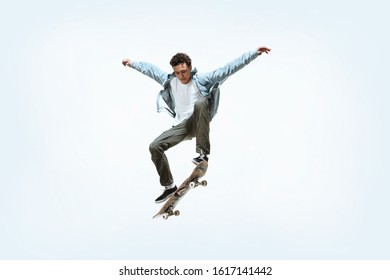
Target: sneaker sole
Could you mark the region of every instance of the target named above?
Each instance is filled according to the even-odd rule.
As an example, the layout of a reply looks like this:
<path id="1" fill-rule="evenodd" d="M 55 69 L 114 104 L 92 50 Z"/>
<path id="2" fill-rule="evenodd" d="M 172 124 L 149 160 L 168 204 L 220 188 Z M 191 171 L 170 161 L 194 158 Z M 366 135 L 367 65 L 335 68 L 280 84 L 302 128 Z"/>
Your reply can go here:
<path id="1" fill-rule="evenodd" d="M 158 200 L 155 200 L 155 204 L 159 204 L 166 201 L 167 200 L 176 192 L 173 192 L 167 196 L 163 199 L 156 201 Z"/>
<path id="2" fill-rule="evenodd" d="M 192 161 L 193 164 L 197 165 L 203 161 L 204 161 L 206 160 L 198 161 L 200 162 L 193 160 Z"/>

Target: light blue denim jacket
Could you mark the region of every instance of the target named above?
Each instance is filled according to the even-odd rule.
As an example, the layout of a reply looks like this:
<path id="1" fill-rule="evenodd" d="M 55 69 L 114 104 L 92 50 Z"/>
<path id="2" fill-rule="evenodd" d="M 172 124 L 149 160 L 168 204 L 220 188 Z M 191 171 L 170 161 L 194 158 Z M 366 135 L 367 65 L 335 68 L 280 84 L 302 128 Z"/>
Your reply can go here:
<path id="1" fill-rule="evenodd" d="M 227 78 L 241 69 L 252 61 L 259 55 L 256 50 L 255 51 L 251 51 L 244 54 L 222 67 L 210 72 L 202 74 L 198 74 L 196 68 L 191 71 L 192 79 L 202 95 L 209 98 L 210 115 L 211 119 L 216 115 L 219 104 L 220 92 L 219 87 Z M 153 79 L 164 87 L 159 93 L 157 100 L 157 112 L 166 111 L 173 117 L 175 117 L 175 105 L 170 92 L 170 80 L 175 77 L 175 73 L 168 74 L 152 64 L 145 62 L 131 61 L 131 67 Z"/>

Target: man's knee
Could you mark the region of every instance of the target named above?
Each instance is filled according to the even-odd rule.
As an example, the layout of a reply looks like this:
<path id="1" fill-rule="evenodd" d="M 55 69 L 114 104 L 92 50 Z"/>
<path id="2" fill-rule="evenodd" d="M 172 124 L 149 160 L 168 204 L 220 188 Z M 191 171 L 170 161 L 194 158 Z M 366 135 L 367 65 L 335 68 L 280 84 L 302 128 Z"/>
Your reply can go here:
<path id="1" fill-rule="evenodd" d="M 149 150 L 151 154 L 156 154 L 154 153 L 159 152 L 160 148 L 160 145 L 156 142 L 155 141 L 153 142 L 149 145 Z"/>
<path id="2" fill-rule="evenodd" d="M 149 146 L 149 150 L 152 155 L 157 154 L 161 154 L 165 152 L 168 149 L 169 145 L 168 147 L 167 143 L 157 141 L 153 141 Z"/>

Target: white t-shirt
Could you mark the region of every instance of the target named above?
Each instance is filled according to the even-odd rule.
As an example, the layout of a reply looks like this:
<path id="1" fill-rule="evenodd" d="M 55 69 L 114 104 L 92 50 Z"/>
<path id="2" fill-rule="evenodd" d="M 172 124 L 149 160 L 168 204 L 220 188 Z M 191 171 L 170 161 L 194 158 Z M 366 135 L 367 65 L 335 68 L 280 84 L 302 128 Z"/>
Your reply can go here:
<path id="1" fill-rule="evenodd" d="M 171 91 L 172 97 L 175 104 L 175 112 L 176 114 L 173 125 L 177 125 L 187 119 L 193 114 L 194 108 L 194 104 L 199 100 L 206 97 L 200 94 L 199 90 L 195 84 L 192 80 L 186 84 L 182 84 L 179 79 L 175 77 L 170 81 Z"/>

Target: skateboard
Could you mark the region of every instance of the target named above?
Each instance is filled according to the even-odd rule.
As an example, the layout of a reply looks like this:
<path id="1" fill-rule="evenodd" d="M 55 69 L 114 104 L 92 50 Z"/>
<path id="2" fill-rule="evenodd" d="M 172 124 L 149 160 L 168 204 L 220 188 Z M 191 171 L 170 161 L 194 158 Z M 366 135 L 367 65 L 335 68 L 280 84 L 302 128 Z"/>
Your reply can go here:
<path id="1" fill-rule="evenodd" d="M 153 216 L 153 218 L 157 218 L 161 216 L 165 220 L 172 216 L 180 216 L 180 210 L 174 210 L 175 208 L 182 198 L 189 190 L 201 185 L 205 187 L 207 185 L 207 181 L 204 180 L 200 181 L 198 180 L 205 175 L 208 167 L 208 161 L 202 161 L 196 166 L 191 174 L 180 186 L 168 200 L 164 204 L 156 215 Z"/>

